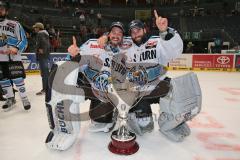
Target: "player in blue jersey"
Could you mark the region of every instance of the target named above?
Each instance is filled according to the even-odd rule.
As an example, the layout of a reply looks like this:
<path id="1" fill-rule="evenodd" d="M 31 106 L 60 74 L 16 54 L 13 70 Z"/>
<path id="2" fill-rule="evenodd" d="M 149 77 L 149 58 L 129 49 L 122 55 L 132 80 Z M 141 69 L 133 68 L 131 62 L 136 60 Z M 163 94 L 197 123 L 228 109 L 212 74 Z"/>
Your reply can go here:
<path id="1" fill-rule="evenodd" d="M 8 14 L 10 6 L 8 2 L 0 1 L 0 84 L 6 96 L 7 100 L 5 104 L 1 107 L 6 111 L 11 110 L 16 102 L 14 98 L 14 95 L 11 83 L 11 79 L 16 86 L 18 90 L 25 110 L 30 110 L 31 106 L 26 94 L 26 90 L 24 82 L 25 74 L 24 68 L 22 62 L 21 53 L 24 52 L 27 46 L 27 39 L 23 27 L 16 21 L 7 19 L 6 17 Z"/>

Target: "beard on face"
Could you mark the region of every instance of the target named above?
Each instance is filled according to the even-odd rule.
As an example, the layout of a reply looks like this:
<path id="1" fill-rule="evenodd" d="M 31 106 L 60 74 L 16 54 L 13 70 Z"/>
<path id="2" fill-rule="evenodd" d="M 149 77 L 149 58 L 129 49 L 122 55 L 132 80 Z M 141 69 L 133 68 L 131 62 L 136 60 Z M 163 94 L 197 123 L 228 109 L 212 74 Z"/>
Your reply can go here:
<path id="1" fill-rule="evenodd" d="M 130 34 L 132 39 L 134 43 L 138 45 L 142 43 L 144 40 L 146 36 L 146 31 L 143 27 L 142 29 L 138 28 L 139 29 L 131 30 L 130 29 Z"/>
<path id="2" fill-rule="evenodd" d="M 120 38 L 116 36 L 112 36 L 111 38 L 110 36 L 110 40 L 111 44 L 115 45 L 119 45 L 121 42 L 121 38 Z"/>
<path id="3" fill-rule="evenodd" d="M 0 21 L 3 21 L 6 17 L 6 15 L 0 15 Z"/>
<path id="4" fill-rule="evenodd" d="M 138 36 L 132 39 L 135 44 L 137 44 L 137 45 L 142 43 L 144 35 L 140 36 Z"/>

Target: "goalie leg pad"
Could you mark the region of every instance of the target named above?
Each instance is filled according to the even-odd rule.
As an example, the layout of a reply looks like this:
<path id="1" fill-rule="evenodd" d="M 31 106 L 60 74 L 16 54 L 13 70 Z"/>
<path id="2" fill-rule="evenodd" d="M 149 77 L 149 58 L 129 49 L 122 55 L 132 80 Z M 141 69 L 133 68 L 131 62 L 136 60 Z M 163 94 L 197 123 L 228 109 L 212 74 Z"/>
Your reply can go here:
<path id="1" fill-rule="evenodd" d="M 177 142 L 181 142 L 185 139 L 184 138 L 190 135 L 190 129 L 186 123 L 185 122 L 172 129 L 167 131 L 161 130 L 159 131 L 169 139 L 172 141 Z"/>
<path id="2" fill-rule="evenodd" d="M 58 150 L 65 150 L 72 146 L 76 139 L 80 129 L 80 117 L 76 118 L 79 114 L 79 104 L 85 101 L 85 97 L 83 94 L 79 95 L 71 94 L 61 93 L 55 90 L 54 86 L 56 82 L 55 80 L 56 78 L 58 85 L 60 80 L 62 80 L 63 84 L 58 86 L 66 87 L 67 84 L 70 87 L 74 87 L 79 90 L 76 86 L 78 73 L 78 69 L 73 71 L 65 77 L 61 77 L 62 74 L 64 76 L 63 72 L 67 73 L 64 71 L 64 67 L 59 66 L 55 64 L 51 72 L 49 79 L 49 86 L 47 87 L 46 102 L 49 124 L 51 129 L 52 129 L 48 135 L 45 142 L 48 148 Z"/>
<path id="3" fill-rule="evenodd" d="M 200 112 L 201 108 L 202 100 L 202 96 L 200 86 L 196 74 L 192 72 L 189 73 L 184 75 L 173 79 L 171 81 L 171 87 L 170 91 L 166 97 L 160 98 L 161 113 L 160 114 L 158 122 L 160 127 L 160 130 L 164 131 L 168 131 L 175 128 L 184 122 L 188 121 L 194 117 Z"/>

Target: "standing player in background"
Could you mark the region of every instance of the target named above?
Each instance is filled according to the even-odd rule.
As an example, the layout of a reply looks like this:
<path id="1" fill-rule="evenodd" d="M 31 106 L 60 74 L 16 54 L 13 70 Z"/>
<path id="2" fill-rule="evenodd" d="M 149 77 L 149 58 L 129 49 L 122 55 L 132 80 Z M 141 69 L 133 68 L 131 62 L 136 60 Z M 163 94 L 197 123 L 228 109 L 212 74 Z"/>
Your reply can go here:
<path id="1" fill-rule="evenodd" d="M 37 95 L 41 95 L 45 93 L 48 81 L 49 73 L 49 66 L 48 68 L 49 61 L 50 45 L 49 36 L 48 32 L 44 29 L 44 25 L 43 24 L 38 22 L 39 23 L 35 23 L 34 27 L 33 25 L 34 30 L 37 34 L 36 39 L 36 57 L 39 64 L 42 80 L 42 90 L 39 92 L 35 94 Z"/>
<path id="2" fill-rule="evenodd" d="M 17 21 L 9 20 L 5 17 L 9 14 L 8 13 L 10 6 L 8 2 L 0 1 L 0 84 L 6 96 L 7 100 L 5 104 L 1 107 L 6 111 L 12 109 L 15 103 L 14 95 L 11 83 L 11 79 L 16 86 L 18 90 L 25 110 L 30 110 L 31 106 L 26 94 L 26 90 L 24 82 L 25 74 L 24 68 L 22 63 L 21 54 L 26 49 L 27 45 L 27 41 L 24 29 L 22 27 Z"/>

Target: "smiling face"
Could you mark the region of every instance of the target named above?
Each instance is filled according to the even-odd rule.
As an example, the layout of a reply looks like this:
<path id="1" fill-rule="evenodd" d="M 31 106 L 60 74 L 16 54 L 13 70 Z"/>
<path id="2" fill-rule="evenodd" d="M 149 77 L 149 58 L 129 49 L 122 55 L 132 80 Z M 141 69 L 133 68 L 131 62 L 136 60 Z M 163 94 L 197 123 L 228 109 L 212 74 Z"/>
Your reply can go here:
<path id="1" fill-rule="evenodd" d="M 122 43 L 123 37 L 123 31 L 118 27 L 113 27 L 111 30 L 111 32 L 109 34 L 110 43 L 115 46 L 116 46 Z"/>
<path id="2" fill-rule="evenodd" d="M 146 33 L 146 30 L 143 28 L 139 28 L 135 27 L 137 28 L 132 28 L 130 32 L 132 40 L 137 43 L 141 43 L 142 40 Z"/>

